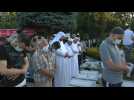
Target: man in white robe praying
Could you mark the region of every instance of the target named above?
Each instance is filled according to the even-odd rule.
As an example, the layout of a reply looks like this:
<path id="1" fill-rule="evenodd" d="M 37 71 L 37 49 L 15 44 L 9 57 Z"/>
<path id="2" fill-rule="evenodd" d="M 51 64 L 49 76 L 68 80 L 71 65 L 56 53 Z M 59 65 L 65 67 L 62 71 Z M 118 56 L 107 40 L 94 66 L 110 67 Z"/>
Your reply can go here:
<path id="1" fill-rule="evenodd" d="M 67 70 L 66 73 L 67 71 L 66 77 L 67 75 L 67 81 L 69 84 L 72 78 L 72 72 L 71 74 L 72 70 L 71 72 L 74 62 L 73 63 L 73 58 L 74 54 L 71 47 L 73 41 L 70 37 L 65 44 L 65 46 L 68 52 L 68 56 L 67 61 L 68 63 L 67 64 L 68 66 L 66 70 Z"/>
<path id="2" fill-rule="evenodd" d="M 68 57 L 67 59 L 68 55 L 68 52 L 65 47 L 63 43 L 63 39 L 65 35 L 64 32 L 59 32 L 56 36 L 52 42 L 54 43 L 55 41 L 59 41 L 60 45 L 60 49 L 59 47 L 56 51 L 56 69 L 54 77 L 54 86 L 57 87 L 67 87 L 69 85 L 68 82 L 68 75 L 67 77 L 68 67 L 67 69 L 68 65 L 68 61 L 67 63 L 68 59 L 67 61 Z"/>
<path id="3" fill-rule="evenodd" d="M 79 50 L 77 42 L 78 42 L 78 38 L 76 37 L 75 37 L 71 46 L 72 50 L 74 54 L 72 62 L 73 62 L 72 73 L 72 77 L 77 77 L 79 73 L 78 57 L 79 51 Z"/>

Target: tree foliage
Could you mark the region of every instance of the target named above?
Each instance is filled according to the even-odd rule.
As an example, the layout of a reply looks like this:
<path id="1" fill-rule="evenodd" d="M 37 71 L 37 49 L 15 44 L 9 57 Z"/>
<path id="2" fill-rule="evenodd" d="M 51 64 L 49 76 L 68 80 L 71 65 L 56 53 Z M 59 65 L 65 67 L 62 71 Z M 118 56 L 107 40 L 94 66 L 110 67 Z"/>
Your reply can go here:
<path id="1" fill-rule="evenodd" d="M 17 19 L 18 27 L 22 28 L 27 27 L 35 26 L 36 27 L 41 27 L 45 29 L 47 33 L 48 32 L 55 32 L 57 30 L 71 31 L 72 29 L 72 13 L 70 12 L 17 12 Z"/>
<path id="2" fill-rule="evenodd" d="M 134 12 L 79 12 L 77 15 L 76 21 L 77 25 L 76 31 L 79 32 L 80 32 L 82 38 L 92 38 L 90 39 L 95 38 L 100 39 L 100 38 L 102 39 L 106 37 L 111 29 L 116 26 L 120 26 L 124 28 L 125 30 L 125 25 L 128 24 L 133 28 L 134 26 Z"/>
<path id="3" fill-rule="evenodd" d="M 5 28 L 11 29 L 9 28 L 13 29 L 11 28 L 16 28 L 16 13 L 14 12 L 8 12 L 7 14 L 3 15 L 0 16 L 0 28 L 3 29 L 7 29 Z"/>

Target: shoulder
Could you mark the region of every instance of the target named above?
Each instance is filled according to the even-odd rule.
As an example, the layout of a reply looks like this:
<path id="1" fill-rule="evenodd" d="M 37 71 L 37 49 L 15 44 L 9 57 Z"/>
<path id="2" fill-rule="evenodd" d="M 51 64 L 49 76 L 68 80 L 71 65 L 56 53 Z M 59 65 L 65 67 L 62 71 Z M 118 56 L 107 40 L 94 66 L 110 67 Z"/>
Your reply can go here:
<path id="1" fill-rule="evenodd" d="M 7 54 L 5 46 L 0 46 L 0 60 L 4 60 L 7 59 L 7 56 L 8 52 Z"/>

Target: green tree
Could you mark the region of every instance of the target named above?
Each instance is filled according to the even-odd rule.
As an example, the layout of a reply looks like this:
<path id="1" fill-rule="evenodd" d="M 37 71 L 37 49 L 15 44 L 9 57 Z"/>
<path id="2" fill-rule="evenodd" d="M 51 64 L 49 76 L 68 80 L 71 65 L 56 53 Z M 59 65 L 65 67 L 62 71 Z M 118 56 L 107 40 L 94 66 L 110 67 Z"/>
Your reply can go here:
<path id="1" fill-rule="evenodd" d="M 49 32 L 54 33 L 59 30 L 70 31 L 72 31 L 72 27 L 73 23 L 72 18 L 73 13 L 71 12 L 17 12 L 17 22 L 18 28 L 22 28 L 22 29 L 26 27 L 34 27 L 38 28 L 36 27 L 40 28 L 38 27 L 45 29 L 44 31 L 48 33 Z"/>
<path id="2" fill-rule="evenodd" d="M 76 21 L 77 19 L 76 23 L 77 21 L 77 26 L 76 30 L 80 32 L 82 38 L 86 37 L 91 39 L 94 38 L 101 39 L 103 40 L 108 34 L 111 29 L 116 26 L 120 26 L 124 28 L 124 27 L 126 23 L 130 23 L 131 26 L 133 26 L 134 20 L 133 21 L 134 13 L 132 12 L 79 12 L 79 14 L 77 14 Z"/>
<path id="3" fill-rule="evenodd" d="M 16 13 L 14 12 L 8 12 L 5 14 L 0 16 L 0 28 L 3 29 L 10 28 L 8 29 L 12 28 L 16 28 Z"/>

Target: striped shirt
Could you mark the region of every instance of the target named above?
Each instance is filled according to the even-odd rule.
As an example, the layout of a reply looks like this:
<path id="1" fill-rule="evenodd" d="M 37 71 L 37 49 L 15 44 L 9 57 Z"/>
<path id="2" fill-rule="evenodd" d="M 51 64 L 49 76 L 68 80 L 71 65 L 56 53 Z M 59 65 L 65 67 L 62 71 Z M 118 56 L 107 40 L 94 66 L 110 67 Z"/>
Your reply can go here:
<path id="1" fill-rule="evenodd" d="M 41 75 L 41 73 L 39 71 L 44 68 L 47 68 L 51 74 L 54 74 L 55 66 L 55 57 L 54 53 L 53 53 L 49 51 L 48 53 L 44 53 L 43 51 L 38 51 L 40 50 L 36 51 L 33 55 L 31 59 L 32 65 L 34 69 L 34 80 L 38 82 L 45 82 L 49 79 L 44 75 Z"/>
<path id="2" fill-rule="evenodd" d="M 38 82 L 43 82 L 47 81 L 47 77 L 46 76 L 41 74 L 40 71 L 42 69 L 48 68 L 47 60 L 44 56 L 43 52 L 38 50 L 36 51 L 35 51 L 31 59 L 32 61 L 32 65 L 34 69 L 34 80 Z"/>

